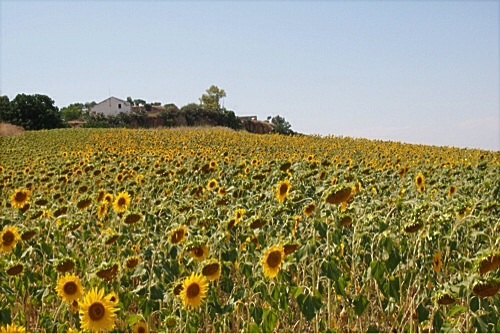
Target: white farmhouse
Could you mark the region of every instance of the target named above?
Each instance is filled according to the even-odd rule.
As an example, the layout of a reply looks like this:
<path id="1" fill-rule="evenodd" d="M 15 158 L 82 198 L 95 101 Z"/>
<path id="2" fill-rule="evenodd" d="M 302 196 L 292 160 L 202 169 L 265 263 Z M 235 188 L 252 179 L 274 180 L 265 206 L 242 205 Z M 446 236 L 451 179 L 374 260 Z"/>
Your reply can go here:
<path id="1" fill-rule="evenodd" d="M 109 98 L 97 104 L 90 110 L 91 114 L 96 113 L 96 114 L 101 113 L 107 116 L 117 116 L 120 112 L 129 113 L 131 109 L 131 106 L 129 102 L 119 99 L 115 97 L 109 97 Z"/>

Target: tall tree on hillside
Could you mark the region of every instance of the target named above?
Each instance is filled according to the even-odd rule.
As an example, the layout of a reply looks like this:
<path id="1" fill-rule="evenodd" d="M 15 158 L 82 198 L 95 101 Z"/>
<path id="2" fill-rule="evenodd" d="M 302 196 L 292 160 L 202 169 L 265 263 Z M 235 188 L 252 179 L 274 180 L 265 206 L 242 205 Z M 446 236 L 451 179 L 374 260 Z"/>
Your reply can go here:
<path id="1" fill-rule="evenodd" d="M 276 133 L 288 135 L 293 133 L 291 126 L 289 122 L 285 120 L 285 118 L 280 116 L 279 114 L 271 119 L 271 123 L 275 125 L 275 129 L 274 132 Z"/>
<path id="2" fill-rule="evenodd" d="M 65 127 L 65 124 L 58 109 L 54 104 L 54 102 L 49 96 L 38 94 L 33 95 L 19 94 L 11 101 L 10 108 L 6 114 L 2 115 L 3 120 L 15 125 L 21 126 L 27 130 L 51 129 Z"/>
<path id="3" fill-rule="evenodd" d="M 211 111 L 217 111 L 222 109 L 220 103 L 220 99 L 226 97 L 226 93 L 223 89 L 219 89 L 217 86 L 213 85 L 208 89 L 206 90 L 206 94 L 203 94 L 201 98 L 200 99 L 200 105 L 205 109 Z"/>

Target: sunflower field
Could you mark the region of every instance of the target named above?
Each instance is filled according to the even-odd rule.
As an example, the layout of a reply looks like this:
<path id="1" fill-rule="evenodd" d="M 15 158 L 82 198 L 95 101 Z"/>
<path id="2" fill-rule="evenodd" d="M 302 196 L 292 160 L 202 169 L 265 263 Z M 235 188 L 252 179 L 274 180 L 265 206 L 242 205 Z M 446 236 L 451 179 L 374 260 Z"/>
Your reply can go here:
<path id="1" fill-rule="evenodd" d="M 168 130 L 99 129 L 31 131 L 13 138 L 0 138 L 0 330 L 4 332 L 276 332 L 500 332 L 500 152 L 415 145 L 339 137 L 256 135 L 219 128 L 181 128 Z"/>

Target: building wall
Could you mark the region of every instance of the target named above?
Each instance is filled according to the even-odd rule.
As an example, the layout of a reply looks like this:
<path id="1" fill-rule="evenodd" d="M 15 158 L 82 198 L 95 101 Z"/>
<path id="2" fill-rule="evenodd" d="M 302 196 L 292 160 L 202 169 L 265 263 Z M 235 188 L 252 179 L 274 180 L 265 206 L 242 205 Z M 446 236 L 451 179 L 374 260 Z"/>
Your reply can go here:
<path id="1" fill-rule="evenodd" d="M 119 114 L 120 112 L 129 113 L 131 109 L 130 103 L 126 101 L 113 97 L 111 97 L 96 105 L 91 109 L 91 113 L 101 113 L 107 116 L 114 116 Z"/>

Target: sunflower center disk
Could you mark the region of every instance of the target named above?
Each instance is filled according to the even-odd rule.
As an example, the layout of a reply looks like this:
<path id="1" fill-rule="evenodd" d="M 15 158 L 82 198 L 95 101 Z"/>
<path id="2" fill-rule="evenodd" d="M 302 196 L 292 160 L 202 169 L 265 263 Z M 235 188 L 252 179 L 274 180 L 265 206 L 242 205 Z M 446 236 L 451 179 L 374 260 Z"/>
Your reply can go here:
<path id="1" fill-rule="evenodd" d="M 275 268 L 279 266 L 281 262 L 281 254 L 279 251 L 275 251 L 270 253 L 267 259 L 267 263 L 271 268 Z"/>
<path id="2" fill-rule="evenodd" d="M 280 190 L 280 195 L 283 196 L 287 193 L 288 189 L 288 187 L 285 183 L 284 185 L 281 185 Z"/>
<path id="3" fill-rule="evenodd" d="M 173 236 L 172 238 L 172 242 L 175 243 L 179 242 L 182 238 L 184 234 L 184 232 L 182 231 L 176 231 Z"/>
<path id="4" fill-rule="evenodd" d="M 200 292 L 200 288 L 198 284 L 192 284 L 188 287 L 187 292 L 187 297 L 190 298 L 194 298 L 198 296 Z"/>
<path id="5" fill-rule="evenodd" d="M 126 200 L 124 198 L 120 198 L 118 201 L 118 205 L 120 206 L 124 206 L 126 204 Z"/>
<path id="6" fill-rule="evenodd" d="M 13 233 L 9 231 L 8 231 L 4 233 L 2 237 L 2 241 L 4 245 L 9 245 L 14 241 L 15 237 Z"/>
<path id="7" fill-rule="evenodd" d="M 76 293 L 78 288 L 76 284 L 77 283 L 71 282 L 67 282 L 64 286 L 63 291 L 64 289 L 65 294 L 70 295 L 72 295 Z"/>
<path id="8" fill-rule="evenodd" d="M 97 321 L 103 318 L 105 314 L 105 309 L 104 305 L 98 302 L 94 303 L 89 307 L 89 315 L 92 321 Z"/>
<path id="9" fill-rule="evenodd" d="M 26 194 L 22 192 L 17 192 L 19 193 L 16 193 L 15 197 L 15 201 L 17 202 L 21 202 L 25 201 L 25 200 L 27 196 Z"/>
<path id="10" fill-rule="evenodd" d="M 193 250 L 195 255 L 198 257 L 204 256 L 203 255 L 203 249 L 200 247 L 198 247 Z"/>

